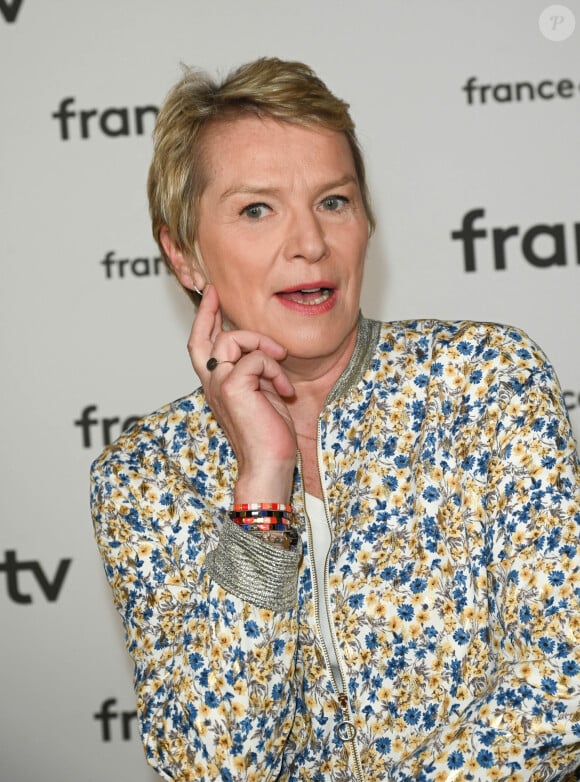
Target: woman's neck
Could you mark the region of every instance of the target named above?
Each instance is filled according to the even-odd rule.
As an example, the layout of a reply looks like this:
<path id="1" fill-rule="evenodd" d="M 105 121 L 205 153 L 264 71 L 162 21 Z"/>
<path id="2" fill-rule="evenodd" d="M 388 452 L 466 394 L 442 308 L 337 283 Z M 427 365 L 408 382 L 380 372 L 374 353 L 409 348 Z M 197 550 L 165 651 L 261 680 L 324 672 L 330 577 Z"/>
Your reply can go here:
<path id="1" fill-rule="evenodd" d="M 335 366 L 333 371 L 309 380 L 298 380 L 291 378 L 296 394 L 292 397 L 284 400 L 294 423 L 296 431 L 305 436 L 316 437 L 317 422 L 326 400 L 330 392 L 342 374 L 344 367 Z"/>
<path id="2" fill-rule="evenodd" d="M 283 365 L 296 392 L 292 398 L 284 400 L 293 422 L 297 438 L 297 445 L 302 457 L 302 468 L 305 490 L 316 497 L 323 497 L 317 458 L 318 420 L 327 398 L 348 365 L 355 349 L 358 329 L 354 329 L 340 348 L 332 356 L 320 357 L 312 359 L 300 359 L 290 356 L 284 361 Z"/>
<path id="3" fill-rule="evenodd" d="M 296 393 L 292 399 L 286 400 L 293 419 L 295 410 L 298 418 L 303 418 L 299 411 L 305 411 L 317 419 L 330 392 L 348 365 L 355 349 L 357 338 L 357 329 L 355 328 L 338 348 L 331 355 L 311 357 L 297 357 L 289 354 L 282 364 L 290 381 L 294 386 Z"/>

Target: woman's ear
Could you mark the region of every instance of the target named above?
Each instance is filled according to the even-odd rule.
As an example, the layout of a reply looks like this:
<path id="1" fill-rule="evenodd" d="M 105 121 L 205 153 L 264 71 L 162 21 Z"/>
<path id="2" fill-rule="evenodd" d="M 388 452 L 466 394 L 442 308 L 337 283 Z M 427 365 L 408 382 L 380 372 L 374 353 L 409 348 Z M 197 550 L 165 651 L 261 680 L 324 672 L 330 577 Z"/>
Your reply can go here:
<path id="1" fill-rule="evenodd" d="M 171 264 L 173 270 L 179 281 L 183 287 L 189 290 L 203 289 L 206 283 L 206 279 L 202 273 L 197 267 L 195 261 L 191 258 L 185 255 L 177 246 L 170 235 L 168 227 L 165 225 L 160 229 L 159 238 L 162 246 Z"/>

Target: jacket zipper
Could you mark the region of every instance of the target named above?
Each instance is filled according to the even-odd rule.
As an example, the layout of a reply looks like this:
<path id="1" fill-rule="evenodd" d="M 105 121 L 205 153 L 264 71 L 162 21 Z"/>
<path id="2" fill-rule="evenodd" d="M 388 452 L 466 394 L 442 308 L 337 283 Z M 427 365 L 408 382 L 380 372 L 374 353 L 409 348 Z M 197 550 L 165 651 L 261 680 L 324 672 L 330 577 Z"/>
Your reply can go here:
<path id="1" fill-rule="evenodd" d="M 305 493 L 300 450 L 297 456 L 298 467 L 302 478 L 302 497 L 307 525 L 308 543 L 311 562 L 315 622 L 325 661 L 333 687 L 342 711 L 346 718 L 344 722 L 348 724 L 351 736 L 344 741 L 350 745 L 355 768 L 355 775 L 358 782 L 364 782 L 364 775 L 359 751 L 355 741 L 356 736 L 348 696 L 345 689 L 346 673 L 343 667 L 343 662 L 338 645 L 334 623 L 331 617 L 329 594 L 329 561 L 330 551 L 333 541 L 332 527 L 329 522 L 330 516 L 328 500 L 324 483 L 321 461 L 321 424 L 319 419 L 317 427 L 317 461 L 325 515 L 331 538 L 330 546 L 325 559 L 323 590 L 328 624 L 341 679 L 340 686 L 336 679 L 332 668 L 328 651 L 321 629 L 318 582 L 318 578 L 314 564 L 312 527 L 306 509 Z"/>

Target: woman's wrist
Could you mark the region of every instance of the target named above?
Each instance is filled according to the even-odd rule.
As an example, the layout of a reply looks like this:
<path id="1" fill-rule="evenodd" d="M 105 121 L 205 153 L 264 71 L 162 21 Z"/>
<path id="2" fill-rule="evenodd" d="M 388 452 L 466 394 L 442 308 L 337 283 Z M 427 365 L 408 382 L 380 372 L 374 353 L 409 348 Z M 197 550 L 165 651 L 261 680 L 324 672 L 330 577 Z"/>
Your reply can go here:
<path id="1" fill-rule="evenodd" d="M 267 502 L 271 503 L 288 504 L 290 500 L 292 490 L 293 471 L 288 475 L 279 474 L 260 477 L 252 476 L 251 478 L 239 477 L 236 483 L 234 491 L 234 503 L 239 504 L 246 503 Z"/>

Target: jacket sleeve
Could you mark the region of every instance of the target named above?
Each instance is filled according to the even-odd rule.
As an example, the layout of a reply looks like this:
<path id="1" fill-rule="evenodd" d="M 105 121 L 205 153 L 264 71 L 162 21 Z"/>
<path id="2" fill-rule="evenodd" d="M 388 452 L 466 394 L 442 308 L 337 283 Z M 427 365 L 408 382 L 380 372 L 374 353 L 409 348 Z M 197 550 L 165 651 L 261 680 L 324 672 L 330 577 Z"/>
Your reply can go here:
<path id="1" fill-rule="evenodd" d="M 489 438 L 487 479 L 482 501 L 487 519 L 486 559 L 490 624 L 488 641 L 495 659 L 495 674 L 486 691 L 464 711 L 455 722 L 442 727 L 395 771 L 393 778 L 397 780 L 501 780 L 521 781 L 564 779 L 580 762 L 580 473 L 576 447 L 559 387 L 552 369 L 536 346 L 523 337 L 514 350 L 500 354 L 494 401 L 490 403 L 487 417 Z"/>
<path id="2" fill-rule="evenodd" d="M 276 779 L 293 721 L 297 697 L 294 672 L 297 631 L 296 602 L 299 552 L 278 550 L 254 538 L 250 552 L 246 546 L 249 535 L 238 541 L 224 518 L 217 518 L 194 497 L 186 479 L 147 448 L 126 449 L 116 446 L 93 465 L 91 497 L 95 534 L 116 605 L 124 624 L 127 646 L 134 662 L 134 679 L 140 728 L 148 761 L 165 780 L 218 780 Z M 207 564 L 212 561 L 222 574 L 227 590 L 211 575 Z M 217 540 L 216 529 L 228 530 L 229 540 Z M 242 569 L 245 578 L 236 577 L 236 569 Z M 256 562 L 264 565 L 265 578 Z"/>

